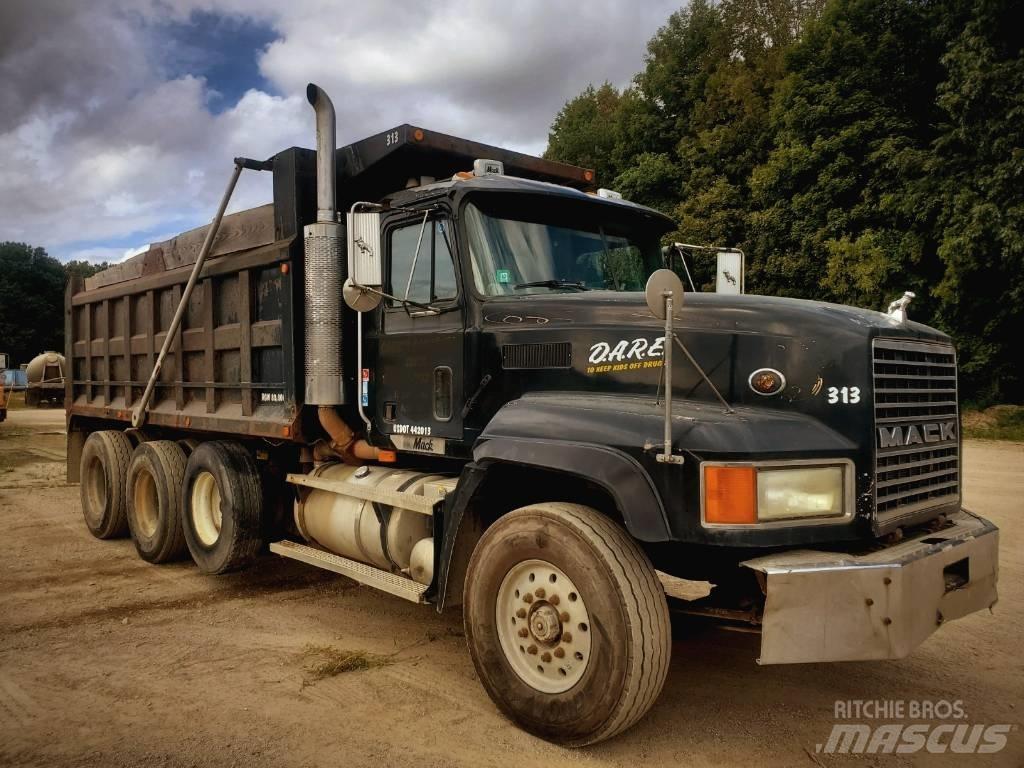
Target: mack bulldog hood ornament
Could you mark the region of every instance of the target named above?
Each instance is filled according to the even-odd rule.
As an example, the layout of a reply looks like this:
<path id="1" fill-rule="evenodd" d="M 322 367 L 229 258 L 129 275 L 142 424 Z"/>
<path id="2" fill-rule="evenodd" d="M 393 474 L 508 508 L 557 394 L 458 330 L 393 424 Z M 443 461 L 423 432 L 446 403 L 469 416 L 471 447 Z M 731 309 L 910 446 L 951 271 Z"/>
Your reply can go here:
<path id="1" fill-rule="evenodd" d="M 905 323 L 908 319 L 907 310 L 911 302 L 916 296 L 914 292 L 906 291 L 900 298 L 890 303 L 887 312 L 890 317 L 901 323 Z"/>

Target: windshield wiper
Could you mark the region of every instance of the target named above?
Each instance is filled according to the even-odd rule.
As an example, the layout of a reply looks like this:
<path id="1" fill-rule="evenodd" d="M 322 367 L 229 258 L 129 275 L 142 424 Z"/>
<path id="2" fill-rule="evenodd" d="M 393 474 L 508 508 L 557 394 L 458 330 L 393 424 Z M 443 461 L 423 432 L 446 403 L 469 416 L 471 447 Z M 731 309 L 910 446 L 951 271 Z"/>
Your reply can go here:
<path id="1" fill-rule="evenodd" d="M 549 279 L 543 280 L 520 283 L 514 286 L 515 289 L 520 289 L 534 287 L 563 288 L 571 288 L 583 291 L 590 290 L 582 281 L 572 281 L 561 279 Z"/>

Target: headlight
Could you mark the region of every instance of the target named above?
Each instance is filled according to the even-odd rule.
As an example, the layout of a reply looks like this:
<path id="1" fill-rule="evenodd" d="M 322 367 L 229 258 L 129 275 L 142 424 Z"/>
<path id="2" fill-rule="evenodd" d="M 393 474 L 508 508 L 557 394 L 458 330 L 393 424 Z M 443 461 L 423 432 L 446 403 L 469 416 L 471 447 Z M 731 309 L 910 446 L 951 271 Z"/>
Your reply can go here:
<path id="1" fill-rule="evenodd" d="M 804 517 L 824 517 L 841 516 L 844 512 L 844 468 L 839 465 L 825 467 L 773 469 L 762 468 L 757 471 L 757 517 L 759 521 L 781 520 Z"/>
<path id="2" fill-rule="evenodd" d="M 704 465 L 704 522 L 717 525 L 726 524 L 749 524 L 794 521 L 812 518 L 841 519 L 846 515 L 849 504 L 847 484 L 849 468 L 848 463 L 822 466 L 808 466 L 750 465 L 744 466 Z"/>

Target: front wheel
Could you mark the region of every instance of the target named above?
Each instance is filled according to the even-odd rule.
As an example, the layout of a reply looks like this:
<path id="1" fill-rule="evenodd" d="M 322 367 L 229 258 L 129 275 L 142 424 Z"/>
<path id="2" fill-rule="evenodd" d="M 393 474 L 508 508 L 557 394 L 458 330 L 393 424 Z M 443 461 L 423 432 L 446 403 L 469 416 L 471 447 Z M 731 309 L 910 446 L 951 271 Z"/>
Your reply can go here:
<path id="1" fill-rule="evenodd" d="M 670 655 L 671 637 L 666 597 L 647 556 L 622 528 L 591 508 L 567 503 L 548 503 L 526 506 L 501 518 L 485 531 L 473 554 L 467 575 L 464 608 L 466 636 L 478 675 L 497 706 L 524 729 L 543 738 L 570 746 L 581 746 L 607 739 L 631 726 L 649 710 L 665 682 Z"/>

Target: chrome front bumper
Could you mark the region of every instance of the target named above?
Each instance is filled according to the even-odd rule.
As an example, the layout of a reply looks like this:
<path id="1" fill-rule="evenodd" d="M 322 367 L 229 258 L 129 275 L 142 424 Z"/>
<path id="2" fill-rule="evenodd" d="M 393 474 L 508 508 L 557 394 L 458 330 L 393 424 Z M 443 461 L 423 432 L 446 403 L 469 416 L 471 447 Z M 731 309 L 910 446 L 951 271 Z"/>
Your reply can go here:
<path id="1" fill-rule="evenodd" d="M 762 622 L 760 664 L 889 659 L 905 657 L 943 623 L 992 606 L 997 602 L 998 529 L 990 522 L 964 510 L 950 517 L 951 525 L 936 533 L 926 533 L 865 555 L 799 550 L 748 560 L 742 564 L 762 574 L 767 597 Z"/>

